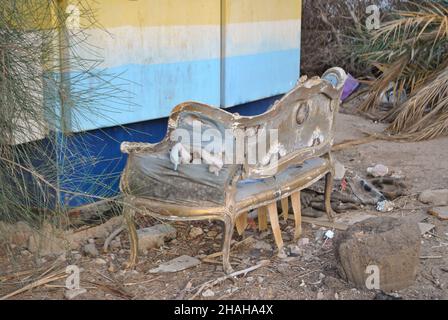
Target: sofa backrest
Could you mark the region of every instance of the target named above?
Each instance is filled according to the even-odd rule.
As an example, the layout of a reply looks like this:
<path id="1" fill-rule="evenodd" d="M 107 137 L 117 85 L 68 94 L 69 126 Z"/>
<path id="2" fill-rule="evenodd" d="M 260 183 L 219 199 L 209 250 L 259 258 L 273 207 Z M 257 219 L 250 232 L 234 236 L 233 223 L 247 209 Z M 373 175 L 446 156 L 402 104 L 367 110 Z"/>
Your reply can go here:
<path id="1" fill-rule="evenodd" d="M 193 164 L 213 163 L 217 167 L 210 171 L 219 175 L 220 166 L 215 162 L 221 160 L 221 165 L 240 165 L 243 178 L 248 179 L 257 179 L 270 177 L 292 165 L 302 163 L 308 159 L 321 156 L 330 151 L 334 140 L 334 123 L 345 81 L 347 77 L 345 72 L 340 68 L 331 68 L 321 78 L 317 77 L 309 79 L 302 77 L 294 88 L 263 114 L 257 116 L 247 117 L 233 114 L 221 109 L 195 102 L 187 102 L 179 105 L 172 111 L 169 121 L 167 134 L 163 142 L 152 148 L 156 152 L 179 152 L 179 142 L 185 155 L 185 149 L 191 156 Z"/>

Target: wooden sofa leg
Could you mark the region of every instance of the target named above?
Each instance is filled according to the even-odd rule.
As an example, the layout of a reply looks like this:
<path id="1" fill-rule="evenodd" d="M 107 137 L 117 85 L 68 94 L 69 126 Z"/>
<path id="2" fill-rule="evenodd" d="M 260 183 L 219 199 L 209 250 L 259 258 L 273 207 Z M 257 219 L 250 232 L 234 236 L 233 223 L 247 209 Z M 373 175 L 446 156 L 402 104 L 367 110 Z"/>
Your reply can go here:
<path id="1" fill-rule="evenodd" d="M 302 226 L 301 205 L 301 192 L 299 191 L 297 192 L 292 194 L 291 196 L 291 200 L 294 214 L 295 222 L 295 230 L 294 239 L 296 240 L 301 237 L 302 231 Z"/>
<path id="2" fill-rule="evenodd" d="M 245 233 L 244 232 L 248 225 L 248 213 L 246 212 L 242 214 L 236 219 L 236 227 L 239 235 L 241 236 Z"/>
<path id="3" fill-rule="evenodd" d="M 271 225 L 275 240 L 276 244 L 278 248 L 279 252 L 282 252 L 284 244 L 283 241 L 280 228 L 278 214 L 277 207 L 277 203 L 275 202 L 267 206 L 270 218 Z"/>
<path id="4" fill-rule="evenodd" d="M 331 205 L 331 195 L 333 187 L 333 174 L 334 173 L 330 172 L 326 175 L 325 195 L 325 208 L 328 218 L 332 223 L 334 220 L 334 214 Z"/>
<path id="5" fill-rule="evenodd" d="M 138 237 L 136 228 L 134 220 L 135 211 L 132 209 L 127 205 L 125 205 L 123 211 L 124 216 L 128 229 L 129 236 L 130 242 L 130 256 L 129 261 L 126 266 L 127 269 L 132 269 L 136 266 L 138 255 Z"/>
<path id="6" fill-rule="evenodd" d="M 230 249 L 233 232 L 235 227 L 234 222 L 230 216 L 225 216 L 224 219 L 224 229 L 223 250 L 222 248 L 223 256 L 223 268 L 225 273 L 229 274 L 233 272 L 233 268 L 231 267 L 230 260 Z"/>
<path id="7" fill-rule="evenodd" d="M 282 212 L 284 220 L 287 221 L 289 217 L 289 202 L 288 197 L 281 199 Z"/>
<path id="8" fill-rule="evenodd" d="M 258 217 L 259 231 L 265 231 L 268 229 L 267 218 L 267 211 L 266 207 L 261 207 L 259 208 L 258 209 Z"/>

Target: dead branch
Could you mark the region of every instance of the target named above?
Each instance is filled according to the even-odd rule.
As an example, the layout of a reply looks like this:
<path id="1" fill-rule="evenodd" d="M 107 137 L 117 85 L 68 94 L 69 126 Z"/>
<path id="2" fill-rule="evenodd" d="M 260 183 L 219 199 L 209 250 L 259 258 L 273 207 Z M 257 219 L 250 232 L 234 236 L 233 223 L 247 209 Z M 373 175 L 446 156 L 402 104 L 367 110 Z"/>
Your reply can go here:
<path id="1" fill-rule="evenodd" d="M 240 275 L 245 275 L 250 272 L 254 271 L 258 269 L 266 266 L 270 264 L 270 260 L 263 260 L 258 264 L 252 267 L 239 271 L 230 274 L 216 279 L 208 281 L 202 284 L 197 291 L 189 300 L 193 300 L 206 289 L 212 288 L 214 286 L 221 283 L 230 278 L 236 277 Z"/>

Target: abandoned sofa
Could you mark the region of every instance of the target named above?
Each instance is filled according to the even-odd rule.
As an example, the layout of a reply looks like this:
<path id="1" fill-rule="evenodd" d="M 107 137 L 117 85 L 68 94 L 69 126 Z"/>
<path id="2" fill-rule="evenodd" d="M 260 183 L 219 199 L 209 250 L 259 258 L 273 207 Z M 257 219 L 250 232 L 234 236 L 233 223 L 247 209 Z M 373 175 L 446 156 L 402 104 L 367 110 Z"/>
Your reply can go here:
<path id="1" fill-rule="evenodd" d="M 232 271 L 229 256 L 231 239 L 236 225 L 239 233 L 243 232 L 247 224 L 247 215 L 251 210 L 258 209 L 258 222 L 261 229 L 266 229 L 268 213 L 276 244 L 281 253 L 283 246 L 276 201 L 281 201 L 284 219 L 288 218 L 288 201 L 290 197 L 294 213 L 296 239 L 301 235 L 300 191 L 326 176 L 325 205 L 328 218 L 332 219 L 330 200 L 334 171 L 331 150 L 334 139 L 334 122 L 346 77 L 345 72 L 339 68 L 331 68 L 320 78 L 309 79 L 302 77 L 294 88 L 262 115 L 245 117 L 206 105 L 194 102 L 183 103 L 174 108 L 169 118 L 168 131 L 164 140 L 157 144 L 123 142 L 120 149 L 129 155 L 120 183 L 120 188 L 125 198 L 124 214 L 129 230 L 131 245 L 129 268 L 135 265 L 138 253 L 138 239 L 134 222 L 135 211 L 159 218 L 177 221 L 217 219 L 224 222 L 223 253 L 223 268 L 228 273 Z"/>

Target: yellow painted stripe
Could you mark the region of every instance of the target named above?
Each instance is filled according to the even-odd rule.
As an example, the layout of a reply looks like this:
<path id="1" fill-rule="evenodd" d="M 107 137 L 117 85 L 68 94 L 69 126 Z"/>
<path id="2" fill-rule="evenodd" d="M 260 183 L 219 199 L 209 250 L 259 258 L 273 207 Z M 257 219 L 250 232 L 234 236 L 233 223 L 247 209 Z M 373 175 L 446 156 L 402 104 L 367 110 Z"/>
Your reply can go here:
<path id="1" fill-rule="evenodd" d="M 293 20 L 301 19 L 302 7 L 302 0 L 225 0 L 225 19 L 226 23 L 238 23 L 253 22 L 270 21 Z"/>
<path id="2" fill-rule="evenodd" d="M 88 0 L 90 5 L 94 10 L 96 15 L 95 18 L 103 27 L 108 28 L 127 26 L 145 27 L 154 26 L 193 25 L 219 25 L 221 20 L 221 0 Z M 68 0 L 72 3 L 76 4 L 77 0 Z"/>
<path id="3" fill-rule="evenodd" d="M 103 27 L 108 28 L 127 26 L 147 27 L 152 26 L 195 25 L 219 25 L 221 21 L 221 10 L 223 10 L 226 23 L 240 23 L 270 21 L 292 20 L 301 18 L 301 0 L 87 0 L 95 13 L 95 18 Z M 79 0 L 61 0 L 75 5 L 79 4 Z M 87 26 L 91 23 L 83 22 L 82 26 Z"/>

